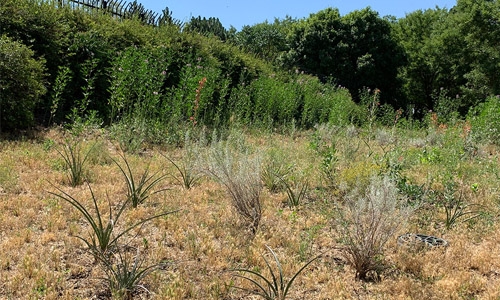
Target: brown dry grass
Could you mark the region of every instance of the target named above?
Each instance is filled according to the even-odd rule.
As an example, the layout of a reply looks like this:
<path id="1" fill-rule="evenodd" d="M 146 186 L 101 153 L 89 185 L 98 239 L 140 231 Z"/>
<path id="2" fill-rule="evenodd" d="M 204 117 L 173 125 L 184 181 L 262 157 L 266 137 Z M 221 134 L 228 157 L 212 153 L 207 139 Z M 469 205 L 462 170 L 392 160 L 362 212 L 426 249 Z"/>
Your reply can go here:
<path id="1" fill-rule="evenodd" d="M 485 157 L 461 161 L 467 173 L 462 176 L 464 189 L 472 182 L 479 182 L 481 191 L 467 195 L 471 201 L 488 206 L 492 212 L 489 217 L 480 218 L 473 223 L 461 223 L 447 232 L 442 225 L 443 211 L 420 211 L 405 230 L 443 237 L 450 242 L 449 248 L 424 251 L 411 251 L 397 246 L 395 238 L 385 247 L 386 267 L 379 282 L 356 281 L 354 270 L 346 264 L 339 251 L 338 236 L 332 225 L 332 201 L 338 201 L 339 193 L 322 189 L 317 166 L 319 159 L 310 148 L 308 133 L 293 136 L 249 136 L 249 142 L 265 151 L 271 147 L 278 147 L 310 177 L 311 188 L 308 198 L 295 212 L 286 207 L 286 194 L 262 192 L 262 219 L 255 237 L 248 233 L 231 206 L 231 201 L 222 186 L 206 177 L 190 190 L 183 189 L 174 178 L 167 177 L 158 187 L 171 190 L 153 195 L 138 209 L 127 211 L 118 226 L 125 226 L 160 211 L 182 209 L 178 213 L 155 220 L 128 236 L 131 245 L 140 246 L 148 265 L 165 259 L 171 262 L 167 267 L 152 274 L 142 283 L 149 292 L 136 293 L 136 298 L 161 299 L 257 299 L 230 286 L 234 284 L 251 287 L 231 273 L 232 268 L 266 268 L 261 255 L 266 252 L 265 244 L 274 249 L 283 265 L 285 274 L 294 274 L 308 259 L 322 252 L 326 252 L 297 278 L 290 292 L 290 299 L 496 299 L 500 296 L 500 233 L 497 214 L 498 184 L 488 171 L 480 169 L 498 165 L 496 150 L 489 147 Z M 2 141 L 0 147 L 0 299 L 77 299 L 104 298 L 109 296 L 101 277 L 105 275 L 75 236 L 88 234 L 88 228 L 77 211 L 48 193 L 55 190 L 51 182 L 88 206 L 92 204 L 88 188 L 84 185 L 72 188 L 65 183 L 65 173 L 56 150 L 48 141 L 62 142 L 64 138 L 58 130 L 43 132 L 37 140 L 24 142 Z M 92 189 L 105 209 L 107 194 L 114 205 L 125 199 L 127 190 L 117 166 L 105 159 L 106 155 L 117 157 L 116 147 L 102 136 L 89 136 L 85 142 L 87 146 L 97 140 L 100 144 L 98 153 L 88 166 L 88 175 Z M 151 170 L 173 174 L 177 171 L 158 151 L 173 157 L 178 156 L 177 150 L 150 149 L 144 154 L 129 157 L 129 164 L 140 173 L 151 159 Z M 341 161 L 340 175 L 351 184 L 355 182 L 352 171 L 358 168 L 374 168 L 372 150 L 379 149 L 374 143 L 370 149 L 363 144 L 351 161 Z M 409 157 L 408 176 L 424 183 L 428 174 L 439 172 L 439 164 L 424 164 L 413 167 Z M 416 148 L 409 142 L 399 142 L 401 147 Z"/>

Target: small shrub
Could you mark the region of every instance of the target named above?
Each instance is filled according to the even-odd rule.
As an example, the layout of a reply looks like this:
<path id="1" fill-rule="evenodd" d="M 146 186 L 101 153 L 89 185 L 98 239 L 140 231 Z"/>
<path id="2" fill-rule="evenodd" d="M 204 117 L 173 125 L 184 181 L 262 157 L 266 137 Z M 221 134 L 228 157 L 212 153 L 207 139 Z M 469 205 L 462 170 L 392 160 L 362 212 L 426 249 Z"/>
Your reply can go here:
<path id="1" fill-rule="evenodd" d="M 407 204 L 414 207 L 418 207 L 428 196 L 431 191 L 428 183 L 420 184 L 421 185 L 410 182 L 412 181 L 402 173 L 403 169 L 401 165 L 397 163 L 389 163 L 387 167 L 387 172 L 391 177 L 396 185 L 399 191 L 407 200 Z"/>
<path id="2" fill-rule="evenodd" d="M 370 89 L 364 88 L 360 93 L 360 100 L 362 105 L 366 107 L 366 117 L 368 130 L 371 134 L 374 123 L 377 119 L 380 106 L 380 89 L 375 89 L 372 94 Z"/>
<path id="3" fill-rule="evenodd" d="M 380 128 L 376 130 L 375 135 L 375 139 L 379 145 L 384 146 L 392 145 L 395 143 L 396 139 L 395 134 L 394 136 L 394 131 L 390 131 L 386 129 L 382 129 Z"/>
<path id="4" fill-rule="evenodd" d="M 352 162 L 350 166 L 342 170 L 337 176 L 339 184 L 340 189 L 347 192 L 355 189 L 364 190 L 370 183 L 371 178 L 377 174 L 380 174 L 382 169 L 381 166 L 373 162 L 367 161 L 359 161 L 355 162 Z"/>
<path id="5" fill-rule="evenodd" d="M 334 138 L 339 132 L 339 127 L 333 126 L 323 126 L 317 126 L 316 131 L 313 135 L 310 144 L 310 146 L 321 158 L 320 168 L 323 179 L 328 187 L 335 187 L 337 183 L 337 174 L 336 174 L 338 163 L 338 152 L 337 145 L 338 141 Z"/>
<path id="6" fill-rule="evenodd" d="M 352 99 L 350 92 L 346 88 L 342 87 L 336 87 L 334 88 L 329 88 L 325 93 L 326 98 L 328 103 L 330 107 L 329 116 L 329 124 L 340 126 L 345 126 L 351 124 L 362 124 L 364 119 L 363 114 L 364 113 L 361 106 L 356 104 Z"/>
<path id="7" fill-rule="evenodd" d="M 242 145 L 233 144 L 239 140 L 231 141 L 214 143 L 210 151 L 209 156 L 206 160 L 207 164 L 206 170 L 208 174 L 224 185 L 231 197 L 233 206 L 237 212 L 247 224 L 254 235 L 258 228 L 262 214 L 261 209 L 260 195 L 262 188 L 260 169 L 260 157 L 257 155 L 253 155 L 243 149 Z"/>
<path id="8" fill-rule="evenodd" d="M 460 222 L 466 222 L 482 215 L 480 210 L 471 209 L 474 207 L 480 208 L 480 206 L 474 204 L 466 203 L 462 192 L 457 190 L 457 183 L 452 180 L 448 180 L 444 186 L 444 190 L 437 193 L 438 203 L 441 204 L 445 211 L 446 217 L 445 222 L 445 226 L 447 230 L 451 229 L 455 225 Z"/>
<path id="9" fill-rule="evenodd" d="M 112 136 L 116 139 L 119 144 L 120 148 L 124 151 L 131 153 L 136 153 L 140 150 L 147 138 L 147 130 L 145 122 L 137 119 L 127 118 L 113 124 L 110 130 Z"/>
<path id="10" fill-rule="evenodd" d="M 371 271 L 377 274 L 382 268 L 383 248 L 387 242 L 401 227 L 407 219 L 412 209 L 404 205 L 405 202 L 398 197 L 398 191 L 394 182 L 387 176 L 381 177 L 372 177 L 372 178 L 367 188 L 362 190 L 355 190 L 345 198 L 345 207 L 338 207 L 335 222 L 339 233 L 341 237 L 341 241 L 344 245 L 342 250 L 345 258 L 350 265 L 356 270 L 356 278 L 363 280 L 368 279 L 368 275 Z"/>
<path id="11" fill-rule="evenodd" d="M 435 91 L 432 96 L 434 103 L 435 103 L 434 108 L 438 117 L 438 122 L 444 124 L 453 124 L 459 117 L 460 100 L 458 95 L 452 98 L 448 96 L 449 92 L 446 89 L 442 88 L 438 91 L 440 92 Z"/>
<path id="12" fill-rule="evenodd" d="M 113 161 L 110 155 L 109 150 L 106 143 L 103 141 L 97 141 L 97 142 L 93 144 L 91 148 L 89 149 L 88 160 L 87 158 L 88 163 L 92 164 L 93 165 L 100 165 L 102 166 L 111 164 Z"/>
<path id="13" fill-rule="evenodd" d="M 500 97 L 498 96 L 488 98 L 484 103 L 477 106 L 470 114 L 469 118 L 471 122 L 472 128 L 472 134 L 475 139 L 485 141 L 496 145 L 500 145 Z"/>

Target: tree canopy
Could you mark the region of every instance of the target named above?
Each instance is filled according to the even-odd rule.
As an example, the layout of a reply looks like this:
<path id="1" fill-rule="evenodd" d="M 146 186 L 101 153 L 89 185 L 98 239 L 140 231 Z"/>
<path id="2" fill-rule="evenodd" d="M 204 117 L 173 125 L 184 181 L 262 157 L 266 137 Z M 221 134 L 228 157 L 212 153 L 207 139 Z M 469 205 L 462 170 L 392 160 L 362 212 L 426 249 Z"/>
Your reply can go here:
<path id="1" fill-rule="evenodd" d="M 405 63 L 403 50 L 393 38 L 391 24 L 388 20 L 381 18 L 378 13 L 368 8 L 350 13 L 342 17 L 337 9 L 329 8 L 312 15 L 298 23 L 294 26 L 290 39 L 290 48 L 286 56 L 285 63 L 289 68 L 295 68 L 316 75 L 325 81 L 330 81 L 345 87 L 350 91 L 354 98 L 359 99 L 360 92 L 364 89 L 378 89 L 382 91 L 383 98 L 388 102 L 394 104 L 402 104 L 398 102 L 399 81 L 397 77 L 399 68 Z"/>

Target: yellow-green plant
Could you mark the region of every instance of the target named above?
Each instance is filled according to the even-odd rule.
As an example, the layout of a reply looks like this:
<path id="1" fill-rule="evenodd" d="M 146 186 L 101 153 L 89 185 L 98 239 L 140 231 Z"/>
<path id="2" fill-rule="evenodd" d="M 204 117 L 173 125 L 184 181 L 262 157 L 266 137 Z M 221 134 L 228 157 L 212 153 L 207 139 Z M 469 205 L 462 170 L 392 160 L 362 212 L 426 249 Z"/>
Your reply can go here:
<path id="1" fill-rule="evenodd" d="M 322 255 L 317 256 L 310 260 L 305 264 L 288 280 L 285 278 L 281 264 L 275 252 L 270 247 L 266 245 L 266 247 L 272 255 L 276 269 L 273 269 L 270 262 L 263 255 L 263 258 L 268 268 L 270 274 L 270 278 L 257 271 L 250 269 L 234 269 L 234 271 L 250 274 L 248 276 L 237 274 L 235 275 L 250 282 L 257 288 L 257 291 L 237 286 L 234 287 L 249 292 L 268 300 L 285 300 L 291 287 L 292 287 L 294 281 L 302 271 L 314 261 Z M 255 280 L 253 276 L 257 277 Z"/>

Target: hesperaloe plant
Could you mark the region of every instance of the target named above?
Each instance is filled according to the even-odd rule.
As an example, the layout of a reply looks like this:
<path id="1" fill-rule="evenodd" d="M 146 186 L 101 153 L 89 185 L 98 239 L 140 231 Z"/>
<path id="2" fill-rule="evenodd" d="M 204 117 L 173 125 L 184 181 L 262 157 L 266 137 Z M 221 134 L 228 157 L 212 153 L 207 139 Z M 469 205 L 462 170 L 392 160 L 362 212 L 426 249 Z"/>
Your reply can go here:
<path id="1" fill-rule="evenodd" d="M 95 215 L 78 200 L 69 194 L 58 188 L 55 188 L 61 193 L 48 192 L 51 194 L 67 202 L 79 211 L 91 228 L 90 236 L 87 238 L 80 236 L 76 236 L 85 243 L 89 251 L 97 258 L 107 256 L 109 250 L 115 246 L 118 239 L 133 229 L 149 221 L 172 213 L 177 211 L 164 212 L 139 221 L 119 232 L 115 232 L 115 227 L 118 222 L 120 217 L 128 205 L 130 198 L 119 205 L 118 211 L 114 216 L 108 196 L 109 217 L 107 222 L 105 222 L 103 214 L 99 208 L 97 199 L 89 184 L 88 185 L 91 195 L 95 212 Z"/>
<path id="2" fill-rule="evenodd" d="M 292 287 L 294 281 L 302 271 L 314 261 L 322 255 L 319 255 L 310 260 L 305 264 L 288 280 L 284 276 L 281 264 L 275 252 L 270 247 L 266 245 L 266 247 L 272 255 L 277 269 L 273 269 L 270 262 L 263 256 L 263 258 L 268 268 L 270 275 L 270 279 L 257 271 L 250 269 L 234 269 L 234 271 L 250 274 L 248 276 L 237 274 L 235 275 L 250 282 L 258 289 L 254 290 L 236 286 L 236 288 L 249 292 L 268 300 L 285 300 L 291 287 Z"/>
<path id="3" fill-rule="evenodd" d="M 158 193 L 167 190 L 166 188 L 155 191 L 152 191 L 155 186 L 163 179 L 167 176 L 166 174 L 157 176 L 159 172 L 154 173 L 153 175 L 149 175 L 149 164 L 146 168 L 143 173 L 138 180 L 136 178 L 124 154 L 120 154 L 121 157 L 125 164 L 125 167 L 122 167 L 118 161 L 114 159 L 113 160 L 120 170 L 124 176 L 126 181 L 127 187 L 127 195 L 130 200 L 132 207 L 136 208 L 137 206 L 141 204 L 152 194 Z"/>
<path id="4" fill-rule="evenodd" d="M 85 171 L 84 166 L 88 158 L 92 148 L 87 151 L 86 153 L 82 153 L 81 144 L 81 140 L 73 140 L 75 141 L 66 140 L 65 144 L 62 146 L 62 150 L 56 149 L 56 150 L 64 160 L 66 166 L 69 171 L 68 178 L 68 183 L 73 187 L 77 186 L 82 184 L 84 180 L 84 175 Z"/>

